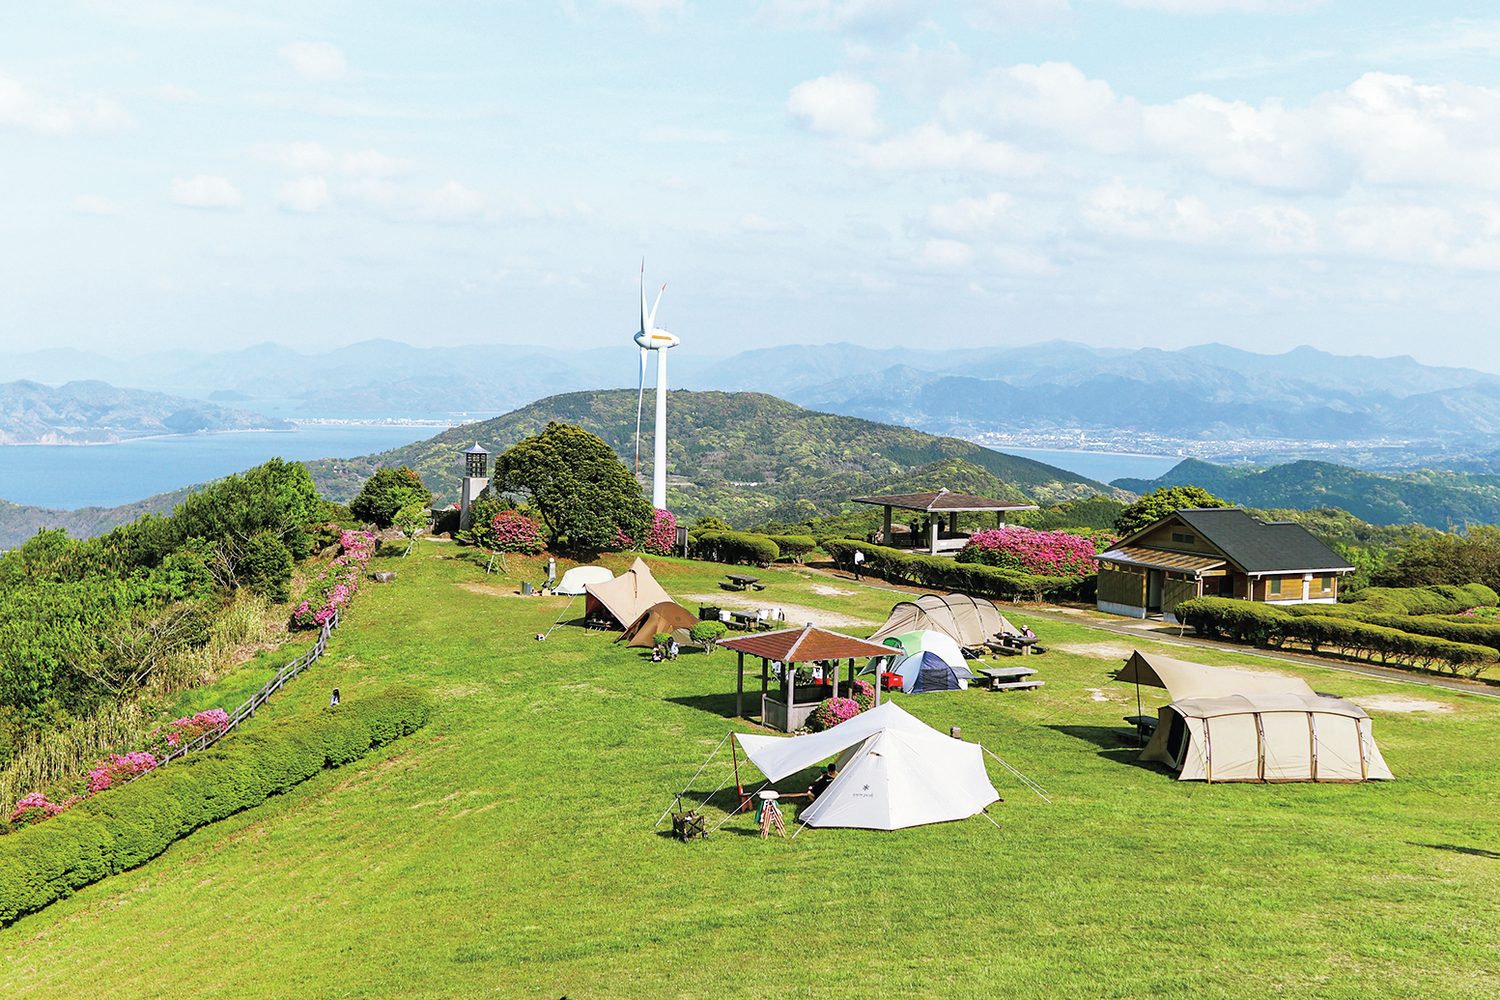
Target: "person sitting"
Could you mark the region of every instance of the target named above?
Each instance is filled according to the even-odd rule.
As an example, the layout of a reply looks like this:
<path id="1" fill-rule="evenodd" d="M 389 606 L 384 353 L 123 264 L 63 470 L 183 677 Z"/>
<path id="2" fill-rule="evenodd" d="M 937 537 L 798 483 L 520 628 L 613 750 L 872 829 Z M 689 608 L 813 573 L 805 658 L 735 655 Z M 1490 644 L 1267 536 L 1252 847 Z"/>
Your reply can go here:
<path id="1" fill-rule="evenodd" d="M 651 657 L 651 662 L 655 663 L 659 663 L 663 661 L 663 653 L 660 646 L 653 646 Z"/>
<path id="2" fill-rule="evenodd" d="M 1020 635 L 1022 639 L 1035 639 L 1036 637 L 1032 629 L 1028 626 L 1023 626 Z"/>
<path id="3" fill-rule="evenodd" d="M 674 660 L 678 658 L 680 648 L 678 643 L 674 636 L 669 642 L 667 649 L 667 659 Z"/>
<path id="4" fill-rule="evenodd" d="M 837 763 L 830 762 L 827 766 L 824 774 L 820 775 L 808 788 L 808 798 L 814 802 L 831 784 L 837 776 Z"/>

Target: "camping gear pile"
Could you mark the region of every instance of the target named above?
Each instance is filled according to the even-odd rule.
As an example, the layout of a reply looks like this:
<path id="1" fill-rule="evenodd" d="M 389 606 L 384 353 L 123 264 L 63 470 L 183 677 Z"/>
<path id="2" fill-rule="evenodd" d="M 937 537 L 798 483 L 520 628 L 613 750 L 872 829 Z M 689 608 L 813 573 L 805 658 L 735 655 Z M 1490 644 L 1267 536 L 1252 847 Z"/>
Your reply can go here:
<path id="1" fill-rule="evenodd" d="M 1363 709 L 1346 700 L 1317 694 L 1303 679 L 1291 676 L 1198 664 L 1135 651 L 1116 676 L 1120 681 L 1165 688 L 1174 700 L 1158 710 L 1154 730 L 1139 759 L 1167 764 L 1183 780 L 1255 782 L 1353 782 L 1394 778 L 1373 738 L 1371 718 Z"/>

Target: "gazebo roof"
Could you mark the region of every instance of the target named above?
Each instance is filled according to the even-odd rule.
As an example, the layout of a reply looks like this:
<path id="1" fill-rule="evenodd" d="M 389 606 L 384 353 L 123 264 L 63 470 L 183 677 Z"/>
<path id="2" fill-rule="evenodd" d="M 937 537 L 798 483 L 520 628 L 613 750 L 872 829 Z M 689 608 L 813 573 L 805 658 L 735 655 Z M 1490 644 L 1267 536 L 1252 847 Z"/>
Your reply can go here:
<path id="1" fill-rule="evenodd" d="M 852 498 L 854 502 L 926 512 L 951 511 L 988 511 L 1037 510 L 1037 505 L 976 496 L 941 489 L 934 492 L 875 496 Z"/>
<path id="2" fill-rule="evenodd" d="M 464 450 L 463 454 L 470 454 L 487 455 L 490 453 L 477 442 L 473 446 Z"/>
<path id="3" fill-rule="evenodd" d="M 892 654 L 893 648 L 808 624 L 802 627 L 736 637 L 719 641 L 718 646 L 786 663 L 871 657 Z"/>

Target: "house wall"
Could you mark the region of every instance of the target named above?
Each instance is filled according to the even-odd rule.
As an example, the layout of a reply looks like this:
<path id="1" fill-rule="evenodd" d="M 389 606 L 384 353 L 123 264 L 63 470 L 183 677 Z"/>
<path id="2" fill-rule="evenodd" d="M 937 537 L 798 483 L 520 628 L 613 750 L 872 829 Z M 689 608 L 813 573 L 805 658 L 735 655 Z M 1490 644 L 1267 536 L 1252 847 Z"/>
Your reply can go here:
<path id="1" fill-rule="evenodd" d="M 1164 617 L 1167 621 L 1176 622 L 1175 609 L 1179 603 L 1198 597 L 1198 584 L 1195 576 L 1169 573 L 1164 578 L 1162 598 L 1162 609 Z"/>
<path id="2" fill-rule="evenodd" d="M 1097 606 L 1100 611 L 1132 617 L 1144 617 L 1146 600 L 1146 571 L 1106 565 L 1100 567 L 1097 582 Z"/>
<path id="3" fill-rule="evenodd" d="M 1162 550 L 1223 557 L 1223 553 L 1204 539 L 1201 535 L 1178 520 L 1173 519 L 1166 522 L 1130 544 L 1134 545 Z M 1182 541 L 1180 536 L 1192 536 L 1193 542 Z M 1179 536 L 1178 540 L 1173 538 L 1174 534 Z"/>
<path id="4" fill-rule="evenodd" d="M 1255 581 L 1255 595 L 1253 599 L 1270 604 L 1331 603 L 1337 601 L 1338 579 L 1337 574 L 1313 574 L 1310 580 L 1305 580 L 1305 574 L 1287 574 L 1276 576 L 1267 576 Z M 1281 590 L 1279 594 L 1273 593 L 1272 580 L 1281 580 Z M 1304 590 L 1304 581 L 1307 585 Z"/>

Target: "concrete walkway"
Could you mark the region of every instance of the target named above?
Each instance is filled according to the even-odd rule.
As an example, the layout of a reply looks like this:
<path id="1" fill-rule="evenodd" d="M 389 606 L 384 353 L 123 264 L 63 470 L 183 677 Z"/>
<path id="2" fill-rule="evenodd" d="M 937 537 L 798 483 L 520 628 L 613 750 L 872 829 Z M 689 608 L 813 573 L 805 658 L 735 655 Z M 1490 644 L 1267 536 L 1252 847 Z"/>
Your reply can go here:
<path id="1" fill-rule="evenodd" d="M 1217 641 L 1180 633 L 1180 627 L 1153 620 L 1096 617 L 1096 612 L 1058 606 L 1025 603 L 1016 606 L 1029 615 L 1085 625 L 1099 630 L 1131 638 L 1145 638 L 1158 643 L 1188 648 L 1204 648 L 1298 666 L 1329 669 L 1394 683 L 1449 690 L 1500 700 L 1500 686 L 1480 681 L 1422 673 L 1368 663 L 1336 660 L 1295 652 L 1271 650 Z M 929 589 L 889 583 L 883 580 L 864 577 L 857 581 L 846 571 L 805 565 L 808 570 L 839 580 L 841 584 L 891 592 L 904 597 L 935 592 Z"/>

